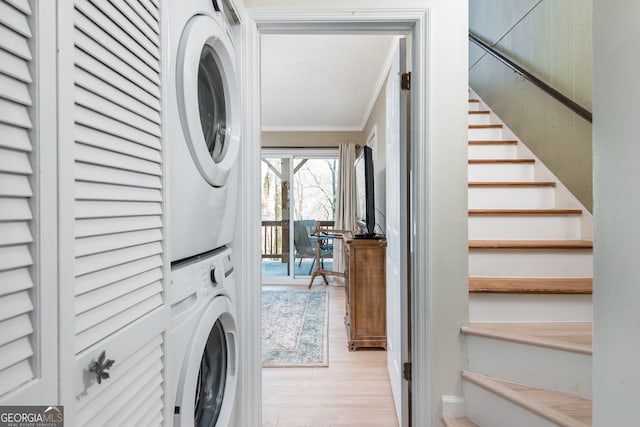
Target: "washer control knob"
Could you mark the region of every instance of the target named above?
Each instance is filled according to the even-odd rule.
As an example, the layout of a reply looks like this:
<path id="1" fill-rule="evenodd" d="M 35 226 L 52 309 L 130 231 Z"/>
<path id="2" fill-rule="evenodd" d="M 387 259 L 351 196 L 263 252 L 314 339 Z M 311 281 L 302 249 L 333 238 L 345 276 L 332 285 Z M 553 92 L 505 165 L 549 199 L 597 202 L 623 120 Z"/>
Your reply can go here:
<path id="1" fill-rule="evenodd" d="M 219 268 L 213 267 L 210 271 L 210 279 L 213 285 L 219 285 L 223 283 L 224 275 L 221 269 Z"/>

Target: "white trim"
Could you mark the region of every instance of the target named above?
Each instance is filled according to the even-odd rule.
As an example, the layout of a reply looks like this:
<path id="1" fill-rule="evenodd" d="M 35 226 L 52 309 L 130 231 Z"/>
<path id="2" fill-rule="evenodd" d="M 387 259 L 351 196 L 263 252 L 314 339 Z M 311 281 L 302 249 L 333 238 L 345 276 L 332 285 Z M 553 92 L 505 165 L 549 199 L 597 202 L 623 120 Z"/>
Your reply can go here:
<path id="1" fill-rule="evenodd" d="M 60 404 L 65 406 L 65 422 L 69 425 L 76 425 L 76 402 L 73 383 L 75 364 L 75 305 L 75 254 L 74 167 L 75 158 L 74 147 L 74 96 L 61 96 L 57 98 L 58 120 L 58 251 L 58 275 L 59 291 L 58 295 L 59 313 L 59 392 Z M 74 94 L 74 68 L 73 33 L 67 30 L 73 27 L 74 6 L 72 2 L 57 2 L 58 25 L 57 29 L 58 55 L 58 77 L 57 82 L 59 94 Z"/>
<path id="2" fill-rule="evenodd" d="M 412 378 L 422 381 L 412 381 L 412 418 L 415 426 L 431 424 L 431 415 L 434 411 L 431 393 L 431 356 L 430 352 L 431 302 L 430 290 L 432 285 L 430 279 L 432 256 L 429 250 L 430 222 L 429 190 L 430 174 L 429 152 L 431 143 L 429 131 L 430 103 L 428 95 L 431 76 L 429 74 L 430 31 L 429 12 L 425 10 L 417 19 L 411 42 L 412 52 L 410 69 L 412 76 L 410 123 L 411 123 L 410 154 L 411 163 L 409 167 L 411 189 L 410 194 L 412 234 L 409 235 L 411 259 L 411 340 Z"/>
<path id="3" fill-rule="evenodd" d="M 359 132 L 363 131 L 363 126 L 263 126 L 261 130 L 264 132 Z"/>
<path id="4" fill-rule="evenodd" d="M 277 148 L 266 147 L 261 149 L 261 157 L 274 156 L 291 156 L 299 158 L 301 157 L 308 158 L 338 158 L 338 148 L 324 148 L 320 147 L 316 148 L 285 148 L 287 147 Z"/>
<path id="5" fill-rule="evenodd" d="M 414 24 L 423 24 L 428 9 L 328 9 L 303 9 L 275 8 L 250 9 L 249 15 L 259 27 L 259 34 L 341 34 L 347 32 L 351 33 L 355 30 L 363 33 L 388 34 L 395 35 L 412 32 Z"/>
<path id="6" fill-rule="evenodd" d="M 244 127 L 242 136 L 245 140 L 239 159 L 240 172 L 239 211 L 243 213 L 236 222 L 236 239 L 232 245 L 239 266 L 236 285 L 237 295 L 237 304 L 239 371 L 235 416 L 235 425 L 241 427 L 258 426 L 262 425 L 261 329 L 260 256 L 261 252 L 260 241 L 260 130 L 261 126 L 260 105 L 260 71 L 259 50 L 260 38 L 254 21 L 247 16 L 243 19 L 242 32 L 241 88 L 243 100 Z"/>
<path id="7" fill-rule="evenodd" d="M 58 306 L 53 302 L 58 300 L 57 262 L 58 258 L 57 243 L 58 236 L 57 195 L 58 190 L 56 134 L 57 130 L 56 39 L 56 20 L 51 18 L 55 16 L 56 7 L 54 2 L 34 2 L 36 18 L 36 86 L 36 117 L 35 136 L 37 149 L 36 162 L 36 183 L 38 196 L 35 220 L 38 246 L 36 256 L 38 291 L 37 297 L 40 317 L 34 320 L 40 323 L 38 330 L 44 332 L 38 339 L 40 356 L 38 376 L 43 380 L 43 389 L 39 392 L 40 398 L 49 399 L 49 403 L 58 401 Z M 35 405 L 36 401 L 32 395 L 29 402 Z"/>
<path id="8" fill-rule="evenodd" d="M 365 145 L 369 145 L 368 146 L 373 149 L 377 149 L 377 124 L 374 124 L 374 125 L 368 135 L 366 141 Z M 374 140 L 374 144 L 368 144 L 373 140 Z"/>
<path id="9" fill-rule="evenodd" d="M 433 411 L 430 389 L 431 382 L 429 344 L 429 270 L 431 259 L 427 241 L 429 221 L 427 187 L 429 174 L 428 159 L 430 136 L 427 130 L 429 112 L 427 91 L 428 73 L 428 9 L 331 10 L 327 11 L 268 9 L 257 9 L 250 12 L 250 21 L 247 25 L 250 37 L 247 41 L 248 74 L 244 76 L 242 86 L 247 89 L 248 132 L 244 162 L 247 168 L 244 172 L 241 192 L 244 196 L 244 237 L 248 238 L 242 247 L 243 275 L 251 281 L 245 282 L 249 293 L 239 308 L 240 323 L 253 328 L 241 338 L 247 346 L 241 365 L 246 376 L 238 400 L 244 402 L 238 412 L 247 420 L 237 425 L 261 425 L 260 322 L 258 315 L 260 311 L 259 252 L 258 232 L 252 236 L 248 231 L 255 230 L 259 223 L 259 169 L 256 165 L 260 162 L 260 91 L 259 72 L 260 34 L 365 32 L 412 35 L 413 84 L 411 102 L 412 209 L 413 232 L 411 236 L 412 258 L 412 359 L 413 363 L 412 406 L 412 419 L 415 426 L 430 425 L 430 416 Z"/>
<path id="10" fill-rule="evenodd" d="M 163 222 L 162 233 L 164 248 L 162 255 L 163 270 L 163 277 L 162 282 L 164 307 L 167 312 L 166 316 L 161 316 L 162 320 L 166 322 L 171 320 L 171 309 L 168 294 L 169 290 L 171 261 L 169 248 L 171 247 L 169 228 L 171 211 L 168 207 L 168 200 L 170 200 L 170 188 L 168 176 L 169 175 L 171 158 L 167 153 L 169 147 L 167 142 L 168 128 L 166 117 L 168 100 L 169 86 L 167 76 L 171 75 L 170 66 L 169 34 L 168 0 L 162 0 L 160 4 L 159 12 L 160 34 L 160 62 L 162 83 L 161 88 L 161 115 L 162 119 L 161 128 L 162 135 L 161 139 L 162 207 L 164 214 L 162 218 Z M 166 425 L 168 420 L 173 420 L 174 413 L 173 402 L 168 402 L 168 397 L 173 395 L 173 391 L 169 390 L 166 373 L 168 360 L 166 355 L 163 359 L 164 366 L 163 397 L 164 402 L 163 415 Z M 170 325 L 166 323 L 162 334 L 163 338 L 162 343 L 163 354 L 168 355 L 168 349 L 171 344 L 170 335 L 168 331 Z"/>
<path id="11" fill-rule="evenodd" d="M 379 76 L 371 96 L 366 110 L 361 122 L 361 129 L 365 130 L 366 123 L 369 118 L 386 80 L 387 80 L 394 56 L 394 52 L 398 45 L 400 36 L 396 36 L 389 49 Z"/>

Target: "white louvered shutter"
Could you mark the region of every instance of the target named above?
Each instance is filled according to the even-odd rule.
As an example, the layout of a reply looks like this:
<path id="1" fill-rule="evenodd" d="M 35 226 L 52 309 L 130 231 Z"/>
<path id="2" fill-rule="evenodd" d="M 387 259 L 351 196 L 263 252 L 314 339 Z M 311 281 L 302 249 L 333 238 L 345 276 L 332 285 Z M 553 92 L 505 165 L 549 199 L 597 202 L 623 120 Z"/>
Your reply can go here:
<path id="1" fill-rule="evenodd" d="M 31 6 L 27 0 L 0 0 L 0 402 L 6 396 L 36 379 L 37 373 L 34 367 L 34 348 L 31 343 L 36 340 L 32 316 L 37 317 L 33 296 L 37 292 L 33 278 L 33 239 L 31 230 L 33 226 L 31 206 L 34 197 L 33 190 L 32 143 L 31 138 L 32 120 L 30 107 L 32 103 L 30 92 L 33 84 L 30 71 L 32 59 L 31 38 Z"/>
<path id="2" fill-rule="evenodd" d="M 163 370 L 162 333 L 146 326 L 164 304 L 163 285 L 163 186 L 162 165 L 159 6 L 157 0 L 75 0 L 74 5 L 74 40 L 75 238 L 75 351 L 79 361 L 86 352 L 104 348 L 108 356 L 119 353 L 110 378 L 101 385 L 94 384 L 78 396 L 77 425 L 153 425 L 163 423 Z M 134 340 L 125 331 L 132 328 L 146 331 Z"/>

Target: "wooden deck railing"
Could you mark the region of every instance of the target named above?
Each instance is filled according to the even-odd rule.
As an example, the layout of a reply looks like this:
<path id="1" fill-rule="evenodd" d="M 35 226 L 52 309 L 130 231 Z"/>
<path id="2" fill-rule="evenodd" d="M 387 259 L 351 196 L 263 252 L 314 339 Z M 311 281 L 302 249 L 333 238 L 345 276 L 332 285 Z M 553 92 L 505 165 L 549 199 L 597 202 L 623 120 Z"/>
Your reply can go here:
<path id="1" fill-rule="evenodd" d="M 280 258 L 283 262 L 287 262 L 289 257 L 289 245 L 287 242 L 289 234 L 289 221 L 268 220 L 261 222 L 262 259 L 276 259 Z M 327 221 L 320 220 L 317 225 L 331 230 L 335 225 L 335 221 Z"/>
<path id="2" fill-rule="evenodd" d="M 261 233 L 262 241 L 262 258 L 283 258 L 283 248 L 282 231 L 283 221 L 262 221 L 262 229 Z"/>

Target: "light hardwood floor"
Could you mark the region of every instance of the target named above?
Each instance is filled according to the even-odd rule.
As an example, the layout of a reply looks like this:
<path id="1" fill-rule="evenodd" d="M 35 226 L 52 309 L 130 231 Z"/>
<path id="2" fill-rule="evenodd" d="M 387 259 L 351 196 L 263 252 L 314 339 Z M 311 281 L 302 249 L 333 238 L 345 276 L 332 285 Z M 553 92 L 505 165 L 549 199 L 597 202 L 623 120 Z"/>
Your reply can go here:
<path id="1" fill-rule="evenodd" d="M 263 384 L 263 427 L 397 427 L 396 414 L 386 367 L 386 352 L 379 350 L 367 350 L 363 349 L 353 352 L 348 352 L 346 332 L 343 321 L 345 306 L 344 288 L 327 286 L 330 293 L 329 320 L 329 367 L 309 368 L 262 368 Z M 325 286 L 316 283 L 315 288 Z M 294 288 L 304 290 L 307 286 Z"/>

